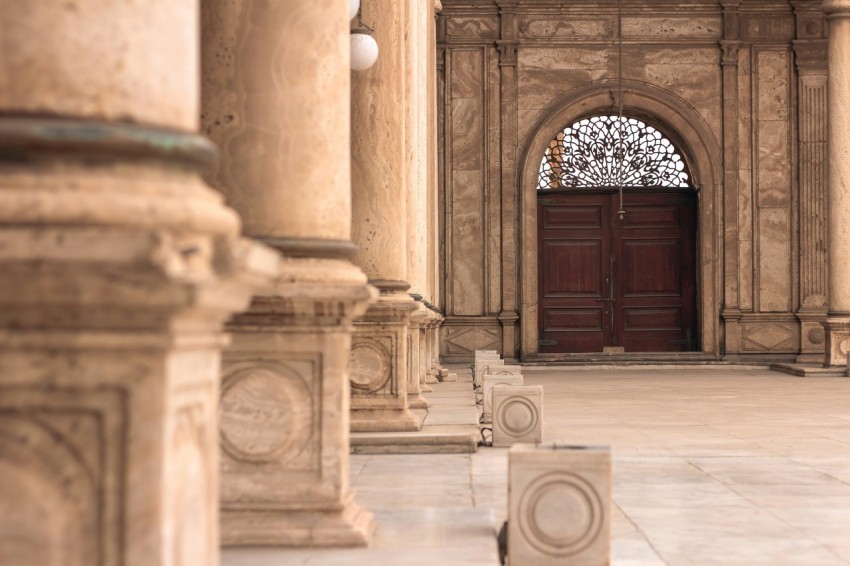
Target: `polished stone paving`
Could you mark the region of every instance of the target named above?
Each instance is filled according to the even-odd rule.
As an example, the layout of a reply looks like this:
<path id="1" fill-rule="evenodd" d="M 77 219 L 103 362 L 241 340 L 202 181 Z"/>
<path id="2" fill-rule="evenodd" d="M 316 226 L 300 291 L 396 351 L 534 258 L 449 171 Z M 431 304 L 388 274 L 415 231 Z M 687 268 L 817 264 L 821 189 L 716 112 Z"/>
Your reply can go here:
<path id="1" fill-rule="evenodd" d="M 797 377 L 757 368 L 715 367 L 590 369 L 526 368 L 526 383 L 544 386 L 544 441 L 574 444 L 610 444 L 614 451 L 614 493 L 612 559 L 613 566 L 685 566 L 734 565 L 809 566 L 850 564 L 850 379 Z M 224 566 L 331 565 L 494 565 L 498 563 L 494 534 L 505 517 L 507 449 L 482 448 L 477 454 L 421 455 L 353 455 L 351 475 L 360 503 L 374 511 L 380 525 L 373 548 L 358 550 L 228 550 L 223 553 Z"/>

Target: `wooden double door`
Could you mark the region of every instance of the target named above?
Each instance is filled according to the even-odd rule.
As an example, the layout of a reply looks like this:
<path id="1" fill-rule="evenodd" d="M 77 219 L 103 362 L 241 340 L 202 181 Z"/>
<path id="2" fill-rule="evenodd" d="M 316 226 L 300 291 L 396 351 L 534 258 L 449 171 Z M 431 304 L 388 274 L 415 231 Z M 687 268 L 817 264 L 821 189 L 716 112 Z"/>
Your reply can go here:
<path id="1" fill-rule="evenodd" d="M 642 193 L 627 192 L 624 196 L 624 218 L 619 217 L 619 195 L 611 192 L 586 193 L 542 191 L 538 195 L 539 327 L 540 353 L 559 353 L 602 352 L 605 346 L 622 347 L 625 352 L 668 352 L 697 350 L 699 343 L 697 335 L 695 237 L 696 197 L 693 191 Z"/>

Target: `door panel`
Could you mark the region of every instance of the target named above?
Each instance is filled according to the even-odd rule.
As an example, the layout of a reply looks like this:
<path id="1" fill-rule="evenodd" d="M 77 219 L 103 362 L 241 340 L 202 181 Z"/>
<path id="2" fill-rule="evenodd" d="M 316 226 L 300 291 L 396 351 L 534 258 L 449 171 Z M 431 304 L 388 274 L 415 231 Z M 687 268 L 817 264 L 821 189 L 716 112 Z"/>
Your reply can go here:
<path id="1" fill-rule="evenodd" d="M 540 352 L 586 352 L 601 351 L 604 345 L 605 335 L 611 335 L 610 314 L 606 309 L 608 303 L 601 300 L 610 297 L 610 199 L 602 195 L 572 195 L 566 200 L 558 198 L 553 202 L 546 200 L 539 202 L 538 258 L 540 273 L 539 287 L 540 291 L 539 313 L 541 345 Z"/>
<path id="2" fill-rule="evenodd" d="M 623 346 L 627 352 L 687 351 L 697 348 L 695 237 L 695 195 L 691 192 L 628 194 L 624 195 L 625 217 L 621 220 L 617 214 L 619 196 L 615 194 L 546 193 L 538 196 L 540 289 L 539 306 L 541 352 L 600 352 L 604 346 Z"/>

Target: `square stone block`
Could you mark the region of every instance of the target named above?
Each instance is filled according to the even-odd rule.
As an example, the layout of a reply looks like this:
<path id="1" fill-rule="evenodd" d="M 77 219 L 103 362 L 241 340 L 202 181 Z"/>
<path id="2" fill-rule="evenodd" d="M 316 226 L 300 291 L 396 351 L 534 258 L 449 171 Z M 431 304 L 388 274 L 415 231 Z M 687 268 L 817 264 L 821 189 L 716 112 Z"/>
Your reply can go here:
<path id="1" fill-rule="evenodd" d="M 500 447 L 510 446 L 516 443 L 538 443 L 542 441 L 542 410 L 543 386 L 523 386 L 495 385 L 492 390 L 493 447 Z"/>
<path id="2" fill-rule="evenodd" d="M 504 361 L 498 358 L 493 359 L 477 360 L 474 367 L 473 382 L 476 387 L 482 385 L 483 375 L 489 373 L 493 373 L 489 371 L 490 366 L 504 366 Z"/>
<path id="3" fill-rule="evenodd" d="M 491 368 L 489 375 L 499 376 L 500 375 L 522 375 L 522 366 L 516 365 L 496 365 Z"/>
<path id="4" fill-rule="evenodd" d="M 522 375 L 512 374 L 493 375 L 487 374 L 483 376 L 483 422 L 491 422 L 492 414 L 492 390 L 494 386 L 504 385 L 509 386 L 520 386 L 524 385 L 524 379 Z"/>
<path id="5" fill-rule="evenodd" d="M 610 563 L 611 513 L 611 453 L 609 447 L 538 446 L 518 445 L 511 448 L 509 455 L 508 530 L 508 558 L 511 565 L 533 566 L 606 566 Z"/>

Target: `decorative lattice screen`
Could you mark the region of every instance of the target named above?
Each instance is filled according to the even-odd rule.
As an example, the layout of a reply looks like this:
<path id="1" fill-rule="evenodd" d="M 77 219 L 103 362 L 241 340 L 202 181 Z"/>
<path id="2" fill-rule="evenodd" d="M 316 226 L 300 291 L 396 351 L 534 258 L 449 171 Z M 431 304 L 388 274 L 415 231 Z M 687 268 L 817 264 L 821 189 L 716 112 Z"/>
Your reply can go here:
<path id="1" fill-rule="evenodd" d="M 689 178 L 683 159 L 672 143 L 656 129 L 637 119 L 614 116 L 595 116 L 577 122 L 558 133 L 549 145 L 540 166 L 538 190 L 558 189 L 614 187 L 641 188 L 690 188 Z"/>

